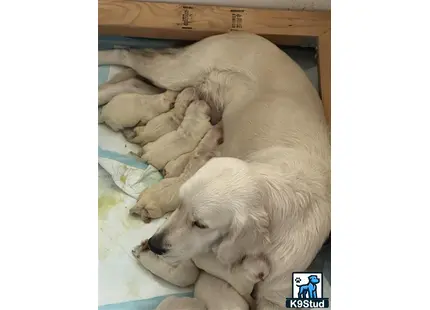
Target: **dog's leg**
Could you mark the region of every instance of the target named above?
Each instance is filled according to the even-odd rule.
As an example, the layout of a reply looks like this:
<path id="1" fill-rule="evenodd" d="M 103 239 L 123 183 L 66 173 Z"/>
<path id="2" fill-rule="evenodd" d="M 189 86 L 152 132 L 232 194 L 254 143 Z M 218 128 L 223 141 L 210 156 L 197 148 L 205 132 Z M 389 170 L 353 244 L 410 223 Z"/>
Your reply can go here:
<path id="1" fill-rule="evenodd" d="M 164 179 L 145 190 L 141 193 L 135 206 L 129 210 L 131 214 L 140 216 L 144 222 L 149 222 L 151 218 L 158 218 L 164 215 L 164 214 L 175 210 L 179 203 L 179 199 L 178 195 L 180 186 L 186 181 L 211 158 L 215 156 L 217 145 L 222 137 L 222 127 L 220 122 L 218 125 L 210 129 L 196 149 L 192 152 L 190 160 L 182 173 L 179 177 Z"/>
<path id="2" fill-rule="evenodd" d="M 114 84 L 131 79 L 137 76 L 137 72 L 130 68 L 129 68 L 122 70 L 116 74 L 110 79 L 104 83 L 99 86 L 99 90 L 109 86 L 109 85 Z"/>
<path id="3" fill-rule="evenodd" d="M 208 57 L 205 58 L 205 62 L 196 61 L 195 57 L 203 57 L 202 53 L 205 53 L 203 47 L 197 43 L 185 48 L 161 50 L 129 50 L 119 49 L 99 51 L 98 55 L 99 61 L 99 65 L 122 65 L 133 69 L 140 75 L 150 80 L 157 86 L 167 89 L 179 91 L 187 87 L 197 84 L 208 72 L 218 55 L 211 53 L 206 53 Z M 201 55 L 195 55 L 197 53 Z"/>
<path id="4" fill-rule="evenodd" d="M 204 253 L 193 258 L 194 263 L 198 268 L 227 282 L 234 287 L 237 292 L 244 298 L 249 301 L 253 289 L 255 284 L 265 279 L 268 275 L 270 271 L 270 267 L 268 262 L 264 257 L 256 256 L 249 256 L 244 258 L 240 263 L 233 267 L 223 265 L 216 257 L 213 253 Z"/>
<path id="5" fill-rule="evenodd" d="M 155 275 L 171 283 L 180 287 L 186 287 L 195 283 L 199 274 L 199 270 L 194 264 L 191 260 L 185 261 L 176 266 L 172 266 L 161 259 L 157 255 L 150 251 L 146 240 L 136 247 L 131 251 L 134 256 L 143 267 Z"/>
<path id="6" fill-rule="evenodd" d="M 243 67 L 252 66 L 254 61 L 247 57 L 242 57 L 237 51 L 241 46 L 242 39 L 249 40 L 249 34 L 232 34 L 228 35 L 209 37 L 187 47 L 179 49 L 159 50 L 117 50 L 99 51 L 99 64 L 115 64 L 132 68 L 141 75 L 148 79 L 155 85 L 162 88 L 179 91 L 187 87 L 194 86 L 211 107 L 211 121 L 214 125 L 220 120 L 224 107 L 232 101 L 244 101 L 255 94 L 255 81 L 244 72 L 236 69 L 239 63 L 243 63 Z"/>
<path id="7" fill-rule="evenodd" d="M 145 223 L 149 223 L 151 219 L 161 218 L 166 213 L 174 211 L 177 207 L 179 203 L 179 199 L 178 195 L 180 186 L 185 182 L 183 178 L 178 177 L 176 178 L 172 178 L 164 179 L 143 191 L 138 198 L 136 205 L 129 210 L 131 215 L 139 216 Z"/>
<path id="8" fill-rule="evenodd" d="M 249 306 L 246 300 L 240 296 L 240 294 L 226 282 L 214 276 L 202 271 L 199 276 L 195 285 L 194 296 L 198 299 L 204 302 L 208 310 L 232 309 L 239 310 L 248 310 Z"/>
<path id="9" fill-rule="evenodd" d="M 183 297 L 169 296 L 162 301 L 156 309 L 157 310 L 205 310 L 207 309 L 202 301 L 198 300 L 197 298 Z"/>
<path id="10" fill-rule="evenodd" d="M 140 80 L 132 78 L 128 80 L 118 82 L 114 84 L 109 83 L 101 85 L 98 92 L 98 105 L 104 105 L 110 101 L 116 96 L 123 93 L 134 93 L 144 95 L 153 95 L 161 93 L 161 90 L 156 89 L 156 88 L 146 84 Z"/>

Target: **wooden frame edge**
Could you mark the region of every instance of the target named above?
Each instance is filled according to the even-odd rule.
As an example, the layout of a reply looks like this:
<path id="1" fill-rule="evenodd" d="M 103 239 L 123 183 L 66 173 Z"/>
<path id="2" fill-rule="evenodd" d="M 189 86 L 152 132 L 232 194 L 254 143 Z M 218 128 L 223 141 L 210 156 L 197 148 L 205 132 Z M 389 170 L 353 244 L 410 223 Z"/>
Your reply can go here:
<path id="1" fill-rule="evenodd" d="M 329 29 L 318 38 L 318 69 L 319 75 L 320 93 L 324 108 L 325 116 L 330 127 L 331 124 L 331 30 Z"/>

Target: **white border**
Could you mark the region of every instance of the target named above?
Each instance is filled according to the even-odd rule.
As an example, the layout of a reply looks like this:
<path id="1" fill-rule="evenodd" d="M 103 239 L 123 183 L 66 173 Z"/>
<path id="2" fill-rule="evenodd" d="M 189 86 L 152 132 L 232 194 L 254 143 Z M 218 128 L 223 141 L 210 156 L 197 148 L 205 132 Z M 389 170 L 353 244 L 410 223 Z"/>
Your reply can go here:
<path id="1" fill-rule="evenodd" d="M 1 61 L 1 156 L 1 196 L 1 241 L 0 270 L 2 304 L 4 308 L 32 309 L 41 306 L 45 309 L 95 309 L 97 304 L 97 213 L 95 208 L 97 197 L 97 126 L 97 110 L 91 106 L 96 99 L 97 2 L 80 0 L 70 2 L 38 1 L 8 2 L 2 6 L 0 25 L 2 30 Z M 426 306 L 427 289 L 413 293 L 408 272 L 419 273 L 426 284 L 429 278 L 428 263 L 429 198 L 429 91 L 428 30 L 429 10 L 424 3 L 381 1 L 367 2 L 339 0 L 333 2 L 332 38 L 333 42 L 332 123 L 333 164 L 332 191 L 333 213 L 332 252 L 332 310 L 377 309 L 420 309 Z"/>
<path id="2" fill-rule="evenodd" d="M 2 3 L 0 25 L 1 32 L 0 55 L 1 132 L 0 147 L 1 182 L 0 249 L 1 309 L 97 309 L 97 124 L 96 94 L 97 75 L 97 1 L 75 0 L 71 2 L 38 0 Z"/>
<path id="3" fill-rule="evenodd" d="M 360 1 L 334 0 L 332 4 L 332 223 L 332 300 L 331 305 L 333 310 L 412 309 L 426 309 L 428 293 L 417 294 L 412 274 L 419 274 L 426 283 L 429 278 L 429 210 L 430 112 L 429 106 L 430 70 L 428 58 L 429 44 L 429 9 L 426 2 Z"/>

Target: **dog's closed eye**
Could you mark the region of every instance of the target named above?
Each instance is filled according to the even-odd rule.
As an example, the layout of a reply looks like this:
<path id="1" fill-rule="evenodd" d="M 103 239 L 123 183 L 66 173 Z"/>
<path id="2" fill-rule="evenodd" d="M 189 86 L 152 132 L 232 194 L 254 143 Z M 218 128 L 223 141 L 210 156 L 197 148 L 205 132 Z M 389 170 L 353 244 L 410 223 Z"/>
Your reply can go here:
<path id="1" fill-rule="evenodd" d="M 194 226 L 200 228 L 200 229 L 204 229 L 208 228 L 208 226 L 203 224 L 204 223 L 202 223 L 198 221 L 193 221 L 192 224 L 193 228 Z"/>

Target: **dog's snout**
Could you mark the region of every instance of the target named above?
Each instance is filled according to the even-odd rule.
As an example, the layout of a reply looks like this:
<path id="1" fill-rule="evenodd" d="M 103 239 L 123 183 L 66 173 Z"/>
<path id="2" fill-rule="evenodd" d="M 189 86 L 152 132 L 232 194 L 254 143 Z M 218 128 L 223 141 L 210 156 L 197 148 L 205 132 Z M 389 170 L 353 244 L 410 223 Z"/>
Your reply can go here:
<path id="1" fill-rule="evenodd" d="M 164 235 L 162 234 L 155 234 L 157 235 L 153 235 L 148 241 L 148 245 L 150 250 L 154 253 L 158 255 L 162 255 L 166 253 L 167 251 L 163 246 L 163 239 Z"/>

